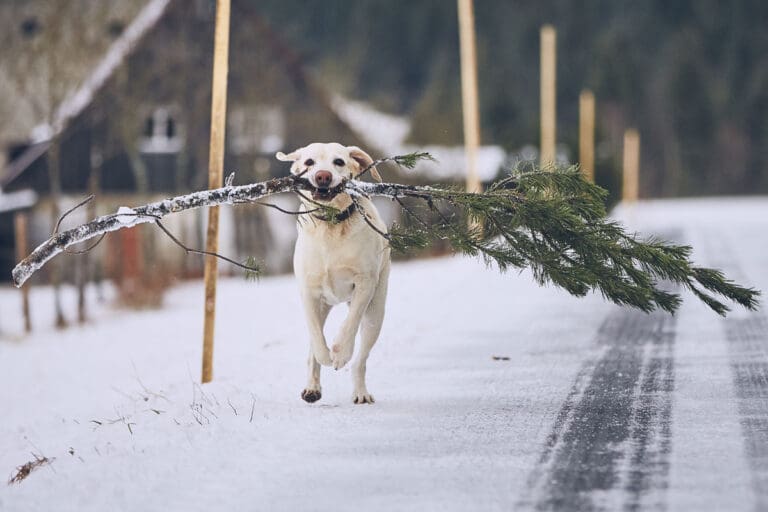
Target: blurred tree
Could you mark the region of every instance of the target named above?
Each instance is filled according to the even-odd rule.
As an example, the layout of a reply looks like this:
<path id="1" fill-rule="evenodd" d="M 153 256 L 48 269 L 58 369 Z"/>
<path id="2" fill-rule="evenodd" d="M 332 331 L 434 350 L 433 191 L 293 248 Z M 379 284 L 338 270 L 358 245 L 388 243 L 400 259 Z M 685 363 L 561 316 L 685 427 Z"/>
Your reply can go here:
<path id="1" fill-rule="evenodd" d="M 11 34 L 6 34 L 4 47 L 12 55 L 14 51 L 23 52 L 25 59 L 3 59 L 6 80 L 10 81 L 18 96 L 26 99 L 31 118 L 39 123 L 33 130 L 33 137 L 39 142 L 47 141 L 50 145 L 46 161 L 50 191 L 50 219 L 52 227 L 56 225 L 61 213 L 61 190 L 60 153 L 58 132 L 61 115 L 60 106 L 73 91 L 83 71 L 64 57 L 64 49 L 69 48 L 87 48 L 94 35 L 91 31 L 80 30 L 71 24 L 61 23 L 69 9 L 64 2 L 54 2 L 42 9 L 36 9 L 33 15 L 22 18 L 19 27 L 22 37 L 15 37 Z M 54 288 L 55 306 L 55 324 L 59 329 L 68 325 L 61 307 L 61 278 L 59 264 L 51 268 L 51 282 Z M 98 4 L 91 7 L 98 10 Z"/>
<path id="2" fill-rule="evenodd" d="M 516 2 L 481 0 L 475 2 L 483 142 L 500 144 L 511 150 L 538 140 L 538 28 L 545 22 L 558 27 L 558 139 L 570 143 L 576 139 L 578 93 L 585 86 L 596 91 L 598 128 L 616 170 L 620 164 L 621 135 L 628 124 L 637 126 L 644 135 L 642 194 L 657 196 L 768 191 L 768 153 L 763 149 L 768 138 L 768 33 L 762 28 L 768 16 L 768 2 L 741 0 L 730 2 L 680 0 L 675 2 L 611 0 Z M 329 0 L 307 4 L 293 0 L 264 0 L 259 7 L 316 68 L 326 83 L 352 96 L 369 100 L 380 107 L 413 116 L 413 143 L 462 141 L 455 2 L 427 0 L 402 5 L 384 0 L 353 1 Z"/>

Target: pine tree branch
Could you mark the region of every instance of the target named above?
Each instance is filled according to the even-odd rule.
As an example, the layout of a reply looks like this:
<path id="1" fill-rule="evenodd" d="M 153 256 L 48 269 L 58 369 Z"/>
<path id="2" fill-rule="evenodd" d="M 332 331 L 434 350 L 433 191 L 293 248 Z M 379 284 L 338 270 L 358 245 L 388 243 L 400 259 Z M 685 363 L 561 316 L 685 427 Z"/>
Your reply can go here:
<path id="1" fill-rule="evenodd" d="M 674 312 L 682 302 L 678 295 L 659 288 L 660 281 L 670 281 L 687 288 L 718 314 L 724 315 L 730 308 L 705 291 L 733 300 L 747 309 L 757 309 L 760 292 L 740 286 L 726 279 L 720 271 L 695 266 L 690 260 L 691 248 L 651 239 L 645 241 L 625 232 L 621 226 L 607 219 L 604 204 L 605 190 L 583 180 L 576 167 L 562 169 L 557 167 L 550 172 L 536 171 L 513 175 L 496 182 L 485 193 L 475 194 L 447 188 L 425 187 L 383 183 L 349 183 L 348 188 L 365 195 L 383 195 L 399 200 L 407 197 L 422 200 L 430 210 L 435 210 L 434 202 L 447 203 L 485 228 L 474 229 L 464 221 L 448 221 L 444 216 L 436 223 L 424 223 L 411 208 L 403 208 L 420 223 L 416 228 L 402 230 L 397 226 L 390 231 L 390 245 L 396 250 L 405 251 L 426 246 L 434 239 L 447 240 L 457 252 L 480 257 L 502 271 L 512 268 L 530 268 L 538 284 L 552 283 L 577 296 L 582 296 L 594 289 L 613 302 L 649 311 L 658 308 Z"/>

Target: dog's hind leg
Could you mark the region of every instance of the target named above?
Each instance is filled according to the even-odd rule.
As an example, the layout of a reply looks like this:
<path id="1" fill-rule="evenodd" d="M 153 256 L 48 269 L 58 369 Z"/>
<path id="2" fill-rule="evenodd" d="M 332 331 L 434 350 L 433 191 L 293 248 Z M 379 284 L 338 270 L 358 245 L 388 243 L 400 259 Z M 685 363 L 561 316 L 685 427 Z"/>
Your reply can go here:
<path id="1" fill-rule="evenodd" d="M 361 324 L 361 340 L 359 352 L 352 368 L 354 387 L 352 401 L 358 404 L 373 403 L 374 399 L 367 389 L 365 380 L 366 372 L 366 362 L 371 350 L 378 339 L 383 322 L 388 284 L 389 267 L 391 263 L 387 262 L 382 270 L 375 293 L 363 317 Z"/>

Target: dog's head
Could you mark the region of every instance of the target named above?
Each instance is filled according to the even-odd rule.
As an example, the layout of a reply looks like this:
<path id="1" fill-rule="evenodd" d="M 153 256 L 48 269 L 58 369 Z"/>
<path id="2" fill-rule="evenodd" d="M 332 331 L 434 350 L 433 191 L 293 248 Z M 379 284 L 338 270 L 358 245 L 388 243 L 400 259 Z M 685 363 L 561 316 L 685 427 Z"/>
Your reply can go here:
<path id="1" fill-rule="evenodd" d="M 281 161 L 292 161 L 291 173 L 295 175 L 302 175 L 314 187 L 313 194 L 313 199 L 326 201 L 334 198 L 331 190 L 340 185 L 343 179 L 353 179 L 374 162 L 366 152 L 355 146 L 346 146 L 336 143 L 313 143 L 295 150 L 287 155 L 282 152 L 276 153 L 276 158 Z M 376 167 L 372 167 L 370 171 L 372 176 L 378 181 L 382 181 Z"/>

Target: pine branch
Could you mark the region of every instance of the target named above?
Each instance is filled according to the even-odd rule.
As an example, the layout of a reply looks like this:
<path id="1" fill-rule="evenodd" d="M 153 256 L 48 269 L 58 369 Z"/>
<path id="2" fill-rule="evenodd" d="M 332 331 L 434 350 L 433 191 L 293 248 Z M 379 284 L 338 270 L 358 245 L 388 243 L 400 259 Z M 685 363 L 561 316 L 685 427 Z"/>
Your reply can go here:
<path id="1" fill-rule="evenodd" d="M 583 180 L 576 167 L 513 174 L 493 184 L 486 192 L 475 194 L 449 188 L 425 187 L 383 183 L 350 183 L 347 188 L 361 194 L 389 196 L 396 199 L 411 198 L 421 201 L 426 212 L 435 211 L 435 202 L 449 205 L 463 214 L 459 220 L 449 220 L 443 216 L 436 222 L 424 222 L 412 208 L 404 208 L 409 215 L 417 219 L 416 226 L 406 229 L 394 226 L 388 237 L 393 250 L 404 251 L 426 247 L 432 240 L 445 239 L 458 252 L 472 256 L 479 256 L 502 271 L 512 268 L 529 268 L 540 285 L 552 283 L 579 297 L 595 290 L 616 304 L 632 306 L 647 312 L 659 308 L 673 313 L 681 303 L 680 296 L 659 288 L 660 281 L 669 281 L 687 288 L 718 314 L 724 315 L 730 308 L 711 294 L 731 300 L 748 309 L 757 309 L 759 291 L 743 287 L 726 279 L 720 271 L 696 266 L 690 261 L 691 248 L 653 239 L 644 241 L 627 232 L 618 224 L 607 219 L 604 204 L 605 190 Z"/>
<path id="2" fill-rule="evenodd" d="M 367 166 L 358 174 L 356 178 L 359 179 L 375 167 L 386 162 L 393 162 L 402 167 L 411 170 L 415 167 L 418 162 L 424 160 L 436 162 L 435 158 L 430 153 L 424 152 L 413 152 L 403 155 L 399 155 L 392 157 L 388 157 L 377 159 Z"/>
<path id="3" fill-rule="evenodd" d="M 483 193 L 470 193 L 453 188 L 365 182 L 355 180 L 343 182 L 331 192 L 349 194 L 370 227 L 375 229 L 356 197 L 382 196 L 395 199 L 414 222 L 412 226 L 393 226 L 388 233 L 375 228 L 397 252 L 425 248 L 435 240 L 446 240 L 457 252 L 482 258 L 502 271 L 512 268 L 530 268 L 538 284 L 554 284 L 579 297 L 596 290 L 612 302 L 648 311 L 658 308 L 674 313 L 681 301 L 679 295 L 660 289 L 659 282 L 669 281 L 687 288 L 717 313 L 723 315 L 730 309 L 715 296 L 734 301 L 748 309 L 757 309 L 759 291 L 732 283 L 720 271 L 696 266 L 690 260 L 691 248 L 654 239 L 642 240 L 606 217 L 604 190 L 584 180 L 576 167 L 513 174 L 496 182 Z M 71 246 L 116 230 L 148 222 L 156 222 L 166 215 L 193 208 L 224 204 L 259 203 L 260 198 L 273 194 L 291 192 L 298 194 L 330 219 L 337 213 L 333 207 L 312 200 L 302 192 L 312 190 L 311 184 L 301 176 L 288 177 L 242 186 L 230 186 L 181 196 L 131 209 L 121 208 L 117 213 L 101 217 L 81 226 L 56 234 L 37 248 L 13 270 L 14 283 L 19 286 L 48 261 Z M 412 154 L 388 159 L 409 167 L 430 155 Z M 442 212 L 449 209 L 459 214 L 447 216 Z M 304 212 L 285 212 L 301 216 Z M 431 215 L 429 222 L 421 216 Z"/>

